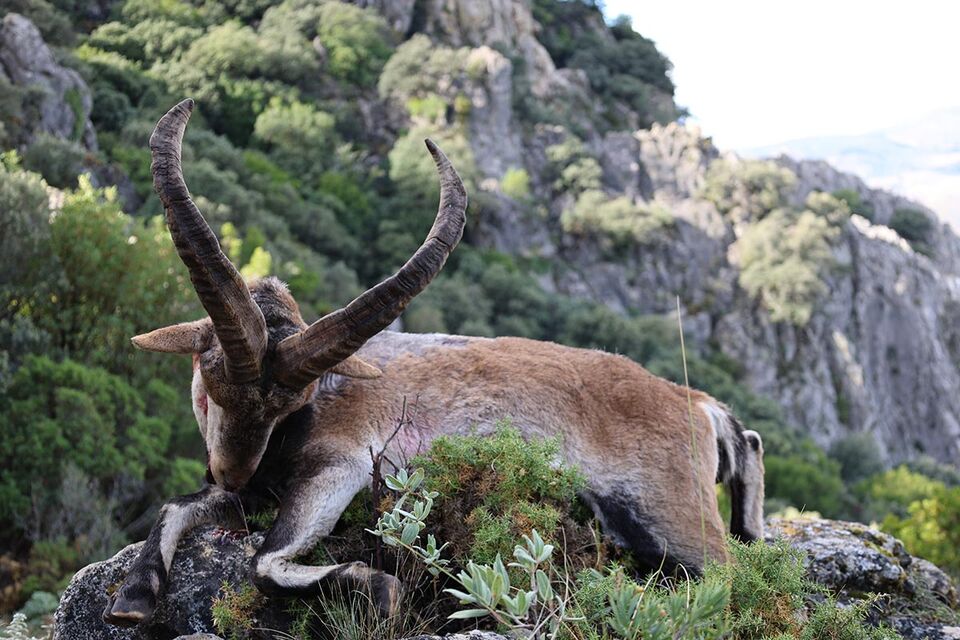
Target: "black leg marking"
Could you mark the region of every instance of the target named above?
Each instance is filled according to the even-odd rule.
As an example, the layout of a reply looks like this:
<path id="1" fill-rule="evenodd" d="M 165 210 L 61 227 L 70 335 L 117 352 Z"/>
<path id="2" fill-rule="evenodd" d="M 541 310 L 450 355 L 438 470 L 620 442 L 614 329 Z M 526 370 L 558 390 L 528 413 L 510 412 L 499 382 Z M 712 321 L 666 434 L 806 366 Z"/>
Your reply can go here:
<path id="1" fill-rule="evenodd" d="M 755 535 L 747 529 L 746 522 L 746 515 L 747 507 L 746 502 L 747 494 L 745 482 L 738 476 L 734 476 L 727 484 L 731 500 L 731 513 L 730 532 L 733 537 L 742 542 L 747 543 L 752 542 L 757 539 Z"/>
<path id="2" fill-rule="evenodd" d="M 623 494 L 615 493 L 606 496 L 592 495 L 587 496 L 587 501 L 594 506 L 594 511 L 601 521 L 604 531 L 613 538 L 616 543 L 630 550 L 641 569 L 652 571 L 662 568 L 663 574 L 672 575 L 681 562 L 665 548 L 665 544 L 652 533 L 637 505 Z M 699 573 L 699 567 L 686 567 L 688 574 Z"/>

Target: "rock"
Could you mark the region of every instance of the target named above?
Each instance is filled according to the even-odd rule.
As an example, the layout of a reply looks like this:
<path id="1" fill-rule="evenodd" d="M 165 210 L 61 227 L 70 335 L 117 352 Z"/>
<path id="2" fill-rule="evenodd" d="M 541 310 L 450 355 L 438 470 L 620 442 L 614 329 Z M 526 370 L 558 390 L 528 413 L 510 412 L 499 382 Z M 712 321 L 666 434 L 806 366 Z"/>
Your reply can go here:
<path id="1" fill-rule="evenodd" d="M 76 574 L 62 595 L 55 617 L 54 640 L 75 640 L 81 638 L 103 638 L 112 640 L 168 638 L 192 634 L 215 634 L 210 611 L 211 601 L 220 593 L 223 582 L 238 586 L 249 584 L 249 562 L 264 538 L 262 532 L 241 538 L 219 536 L 216 529 L 207 527 L 197 530 L 182 540 L 173 561 L 166 592 L 152 618 L 145 624 L 132 630 L 109 626 L 100 619 L 109 594 L 120 583 L 139 552 L 142 543 L 130 545 L 108 560 L 90 565 Z M 258 627 L 284 630 L 290 624 L 284 605 L 258 612 Z"/>
<path id="2" fill-rule="evenodd" d="M 811 580 L 826 587 L 835 594 L 841 604 L 852 602 L 872 594 L 882 595 L 874 607 L 876 621 L 882 621 L 894 628 L 906 638 L 928 639 L 952 638 L 955 629 L 938 621 L 938 605 L 956 609 L 960 603 L 956 586 L 944 572 L 928 561 L 911 556 L 896 538 L 862 524 L 818 519 L 797 518 L 791 519 L 770 518 L 767 523 L 767 541 L 782 539 L 805 553 L 807 574 Z"/>
<path id="3" fill-rule="evenodd" d="M 31 137 L 40 132 L 46 132 L 62 138 L 80 142 L 87 150 L 97 150 L 95 131 L 89 118 L 92 108 L 92 97 L 89 89 L 78 73 L 59 64 L 34 24 L 24 16 L 14 13 L 7 13 L 0 24 L 0 74 L 17 87 L 30 87 L 39 89 L 38 121 L 24 123 Z"/>

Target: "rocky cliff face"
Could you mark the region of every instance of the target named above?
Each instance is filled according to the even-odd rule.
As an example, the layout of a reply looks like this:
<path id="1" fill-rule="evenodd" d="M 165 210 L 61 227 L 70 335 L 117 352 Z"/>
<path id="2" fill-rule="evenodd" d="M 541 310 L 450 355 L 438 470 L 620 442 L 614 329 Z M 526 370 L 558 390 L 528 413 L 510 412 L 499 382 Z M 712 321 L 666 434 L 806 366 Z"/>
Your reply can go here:
<path id="1" fill-rule="evenodd" d="M 861 180 L 822 163 L 778 158 L 777 162 L 797 177 L 789 201 L 800 205 L 811 192 L 854 191 L 874 211 L 873 222 L 854 215 L 832 246 L 836 265 L 826 279 L 829 291 L 818 299 L 809 322 L 802 326 L 772 321 L 767 310 L 737 284 L 739 271 L 730 250 L 743 231 L 700 194 L 710 165 L 725 158 L 698 129 L 675 123 L 637 131 L 598 131 L 589 113 L 596 100 L 579 70 L 557 69 L 538 39 L 539 28 L 526 1 L 498 0 L 480 3 L 438 0 L 423 3 L 417 16 L 410 2 L 382 0 L 372 3 L 403 31 L 421 30 L 443 43 L 474 48 L 472 55 L 486 66 L 485 80 L 470 92 L 469 139 L 486 190 L 497 197 L 482 212 L 475 239 L 510 254 L 549 258 L 555 267 L 543 282 L 548 289 L 596 301 L 625 312 L 667 314 L 675 310 L 675 295 L 683 301 L 685 329 L 697 345 L 713 344 L 743 365 L 748 386 L 778 401 L 789 420 L 825 446 L 852 432 L 872 432 L 890 463 L 926 453 L 949 463 L 960 453 L 960 382 L 960 241 L 950 228 L 936 222 L 928 257 L 916 252 L 887 225 L 897 209 L 910 208 L 935 221 L 934 213 L 897 195 L 868 188 Z M 573 129 L 602 168 L 602 189 L 609 198 L 625 197 L 639 206 L 664 206 L 674 218 L 671 226 L 650 240 L 612 256 L 598 240 L 565 234 L 560 224 L 561 211 L 570 206 L 570 196 L 551 192 L 551 169 L 546 149 L 570 138 Z M 524 122 L 514 108 L 522 79 L 537 100 L 547 104 L 568 101 L 582 117 L 566 127 Z M 547 213 L 539 216 L 499 192 L 499 181 L 511 166 L 526 169 L 538 200 L 550 202 Z M 511 58 L 525 60 L 524 77 L 511 63 Z"/>
<path id="2" fill-rule="evenodd" d="M 21 129 L 29 137 L 44 132 L 61 138 L 79 141 L 88 149 L 95 150 L 97 146 L 95 131 L 89 119 L 92 106 L 91 92 L 78 73 L 59 64 L 37 28 L 30 20 L 18 14 L 7 13 L 0 24 L 0 79 L 15 87 L 34 92 L 33 101 L 36 105 L 36 117 L 21 123 Z"/>

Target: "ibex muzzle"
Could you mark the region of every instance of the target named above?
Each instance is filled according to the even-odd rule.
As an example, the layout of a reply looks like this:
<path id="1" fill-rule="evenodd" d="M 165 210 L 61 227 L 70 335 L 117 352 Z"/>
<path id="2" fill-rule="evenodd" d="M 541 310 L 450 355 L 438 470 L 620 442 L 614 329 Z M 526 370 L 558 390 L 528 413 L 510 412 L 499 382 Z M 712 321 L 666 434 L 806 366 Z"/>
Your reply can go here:
<path id="1" fill-rule="evenodd" d="M 631 550 L 638 563 L 671 571 L 681 564 L 695 574 L 707 559 L 726 559 L 725 534 L 714 492 L 714 482 L 725 482 L 733 497 L 732 533 L 748 540 L 762 536 L 763 467 L 760 435 L 743 429 L 725 406 L 705 394 L 659 379 L 625 357 L 523 339 L 406 334 L 383 331 L 438 273 L 463 233 L 467 200 L 463 184 L 444 154 L 427 140 L 440 175 L 440 204 L 434 225 L 422 246 L 397 273 L 308 327 L 284 284 L 272 277 L 245 284 L 192 201 L 183 179 L 180 157 L 182 135 L 194 103 L 188 99 L 162 117 L 151 139 L 155 182 L 175 245 L 209 317 L 140 335 L 132 340 L 140 349 L 194 355 L 193 406 L 208 452 L 212 483 L 197 493 L 168 501 L 125 582 L 107 604 L 104 619 L 115 624 L 134 624 L 149 616 L 162 592 L 178 540 L 185 531 L 204 522 L 241 527 L 236 501 L 249 513 L 265 500 L 279 502 L 278 515 L 253 561 L 253 581 L 265 593 L 288 595 L 313 594 L 331 582 L 364 590 L 385 614 L 395 610 L 400 585 L 395 578 L 357 563 L 321 567 L 300 565 L 293 561 L 328 534 L 355 494 L 370 483 L 371 447 L 398 461 L 425 450 L 440 434 L 492 433 L 495 421 L 507 416 L 526 438 L 560 437 L 563 461 L 580 467 L 589 485 L 583 495 L 611 537 Z M 394 426 L 404 410 L 408 422 L 394 439 Z"/>

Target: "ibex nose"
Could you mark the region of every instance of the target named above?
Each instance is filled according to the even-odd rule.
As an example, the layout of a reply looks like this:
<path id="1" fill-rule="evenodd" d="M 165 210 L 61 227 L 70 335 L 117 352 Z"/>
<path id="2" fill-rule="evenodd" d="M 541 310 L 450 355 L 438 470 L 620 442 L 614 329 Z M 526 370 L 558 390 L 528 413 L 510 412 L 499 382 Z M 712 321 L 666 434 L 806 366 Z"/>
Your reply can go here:
<path id="1" fill-rule="evenodd" d="M 240 490 L 247 484 L 252 474 L 242 470 L 230 469 L 224 469 L 215 464 L 211 464 L 210 469 L 210 474 L 213 478 L 216 484 L 228 492 L 235 492 Z"/>

